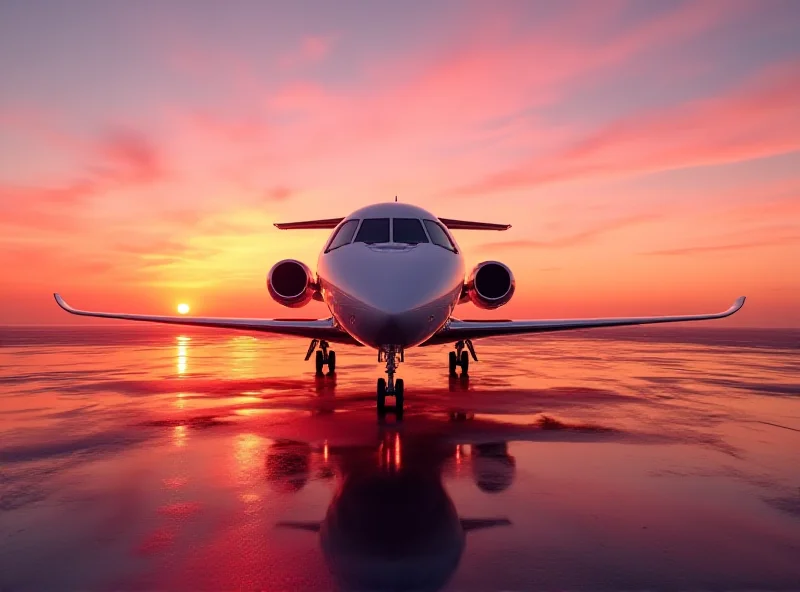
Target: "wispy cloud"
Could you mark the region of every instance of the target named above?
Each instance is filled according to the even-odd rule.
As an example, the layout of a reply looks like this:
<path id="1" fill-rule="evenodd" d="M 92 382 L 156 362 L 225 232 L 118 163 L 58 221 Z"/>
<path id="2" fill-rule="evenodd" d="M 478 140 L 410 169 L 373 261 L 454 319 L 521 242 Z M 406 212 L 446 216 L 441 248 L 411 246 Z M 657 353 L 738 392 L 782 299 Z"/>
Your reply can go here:
<path id="1" fill-rule="evenodd" d="M 100 162 L 91 167 L 101 189 L 112 188 L 117 185 L 130 184 L 135 185 L 155 183 L 167 179 L 168 173 L 164 157 L 153 141 L 140 131 L 129 129 L 119 128 L 107 131 L 99 140 L 96 149 Z"/>
<path id="2" fill-rule="evenodd" d="M 800 150 L 800 120 L 797 116 L 797 98 L 800 94 L 800 62 L 791 62 L 749 81 L 735 92 L 654 111 L 643 115 L 635 114 L 621 119 L 594 132 L 553 156 L 530 159 L 514 167 L 489 175 L 474 183 L 457 188 L 455 193 L 462 195 L 477 195 L 560 182 L 592 178 L 635 175 L 665 170 L 721 164 L 753 159 Z"/>
<path id="3" fill-rule="evenodd" d="M 279 58 L 279 65 L 283 68 L 290 69 L 299 68 L 323 61 L 332 51 L 338 38 L 336 35 L 307 35 L 302 38 L 297 47 Z"/>
<path id="4" fill-rule="evenodd" d="M 713 244 L 652 251 L 643 254 L 648 255 L 671 256 L 696 255 L 698 254 L 731 251 L 748 250 L 756 248 L 793 245 L 794 244 L 800 244 L 800 235 L 758 240 L 735 243 Z"/>
<path id="5" fill-rule="evenodd" d="M 275 186 L 265 191 L 264 196 L 265 200 L 270 201 L 275 201 L 280 202 L 288 199 L 295 193 L 291 188 L 284 186 Z"/>
<path id="6" fill-rule="evenodd" d="M 82 172 L 72 179 L 57 182 L 50 186 L 43 185 L 35 186 L 0 185 L 0 206 L 7 206 L 14 223 L 36 223 L 35 219 L 28 219 L 29 215 L 36 214 L 38 210 L 58 205 L 72 207 L 83 205 L 89 199 L 110 191 L 153 184 L 163 181 L 168 177 L 167 168 L 162 156 L 154 143 L 142 133 L 131 130 L 112 130 L 102 135 L 90 148 L 86 157 L 89 161 Z"/>
<path id="7" fill-rule="evenodd" d="M 537 240 L 529 239 L 489 242 L 479 246 L 481 250 L 500 249 L 557 249 L 583 245 L 621 229 L 658 220 L 662 216 L 647 213 L 611 220 L 599 225 L 578 232 L 549 239 Z"/>

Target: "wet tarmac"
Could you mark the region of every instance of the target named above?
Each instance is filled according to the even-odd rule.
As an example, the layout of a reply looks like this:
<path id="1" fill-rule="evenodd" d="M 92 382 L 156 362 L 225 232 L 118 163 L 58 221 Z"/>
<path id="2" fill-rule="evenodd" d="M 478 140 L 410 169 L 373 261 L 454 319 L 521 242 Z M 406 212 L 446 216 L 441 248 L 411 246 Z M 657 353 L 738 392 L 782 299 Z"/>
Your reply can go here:
<path id="1" fill-rule="evenodd" d="M 315 377 L 302 340 L 237 334 L 127 327 L 0 329 L 0 590 L 444 589 L 448 590 L 617 589 L 679 590 L 800 589 L 800 332 L 711 329 L 614 330 L 476 342 L 481 362 L 471 365 L 469 378 L 447 376 L 447 346 L 410 350 L 399 372 L 407 387 L 404 421 L 378 421 L 374 408 L 375 381 L 382 373 L 373 353 L 362 348 L 337 347 L 337 375 Z"/>

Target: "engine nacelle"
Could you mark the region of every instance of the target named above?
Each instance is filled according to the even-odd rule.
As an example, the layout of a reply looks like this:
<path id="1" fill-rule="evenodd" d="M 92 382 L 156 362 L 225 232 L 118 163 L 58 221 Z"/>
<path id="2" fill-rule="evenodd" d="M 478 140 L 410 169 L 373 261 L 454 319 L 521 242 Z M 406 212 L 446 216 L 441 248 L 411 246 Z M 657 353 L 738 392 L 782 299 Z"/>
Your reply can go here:
<path id="1" fill-rule="evenodd" d="M 509 302 L 515 290 L 515 280 L 512 272 L 505 264 L 495 261 L 485 261 L 475 266 L 467 281 L 461 301 L 469 300 L 478 307 L 484 309 L 495 309 Z"/>
<path id="2" fill-rule="evenodd" d="M 293 259 L 287 259 L 278 262 L 272 267 L 267 276 L 267 287 L 272 298 L 281 305 L 292 308 L 305 306 L 314 296 L 317 291 L 317 287 L 313 279 L 312 273 L 308 266 L 301 262 Z"/>

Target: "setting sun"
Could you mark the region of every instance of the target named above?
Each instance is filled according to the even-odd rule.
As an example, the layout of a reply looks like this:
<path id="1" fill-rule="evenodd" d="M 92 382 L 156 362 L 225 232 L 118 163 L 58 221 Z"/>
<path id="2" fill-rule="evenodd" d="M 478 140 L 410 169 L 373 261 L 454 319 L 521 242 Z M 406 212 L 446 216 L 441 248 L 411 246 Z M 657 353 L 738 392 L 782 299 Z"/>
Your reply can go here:
<path id="1" fill-rule="evenodd" d="M 177 307 L 178 314 L 179 313 L 183 315 L 187 314 L 190 310 L 190 306 L 188 304 L 184 303 L 180 303 Z"/>

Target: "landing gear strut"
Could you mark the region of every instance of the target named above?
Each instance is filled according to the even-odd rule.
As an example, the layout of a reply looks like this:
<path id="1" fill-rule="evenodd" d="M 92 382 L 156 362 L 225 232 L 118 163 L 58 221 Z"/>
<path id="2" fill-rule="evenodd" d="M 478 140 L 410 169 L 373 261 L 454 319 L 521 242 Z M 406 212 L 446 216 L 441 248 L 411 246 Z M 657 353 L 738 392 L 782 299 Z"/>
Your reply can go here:
<path id="1" fill-rule="evenodd" d="M 323 369 L 327 364 L 328 370 L 328 374 L 331 375 L 335 373 L 336 361 L 336 356 L 335 351 L 328 349 L 329 345 L 327 341 L 323 340 L 312 339 L 304 360 L 309 360 L 315 349 L 320 346 L 316 353 L 315 362 L 316 375 L 323 375 Z"/>
<path id="2" fill-rule="evenodd" d="M 386 396 L 394 396 L 395 400 L 394 411 L 397 419 L 402 419 L 404 402 L 404 383 L 402 379 L 395 380 L 394 376 L 398 364 L 404 361 L 404 354 L 403 349 L 395 346 L 386 346 L 378 350 L 378 362 L 386 362 L 386 367 L 387 379 L 381 378 L 377 380 L 377 412 L 379 417 L 384 417 L 387 412 L 386 401 Z"/>
<path id="3" fill-rule="evenodd" d="M 474 347 L 471 340 L 459 340 L 455 345 L 455 351 L 449 352 L 449 372 L 451 376 L 456 375 L 456 370 L 460 365 L 462 372 L 462 376 L 468 375 L 470 355 L 476 363 L 478 360 Z M 464 350 L 465 346 L 469 350 L 469 354 Z"/>

